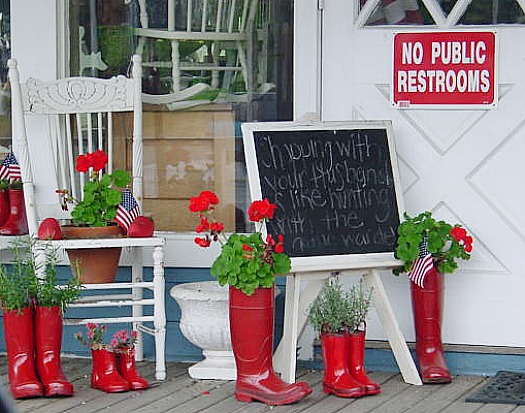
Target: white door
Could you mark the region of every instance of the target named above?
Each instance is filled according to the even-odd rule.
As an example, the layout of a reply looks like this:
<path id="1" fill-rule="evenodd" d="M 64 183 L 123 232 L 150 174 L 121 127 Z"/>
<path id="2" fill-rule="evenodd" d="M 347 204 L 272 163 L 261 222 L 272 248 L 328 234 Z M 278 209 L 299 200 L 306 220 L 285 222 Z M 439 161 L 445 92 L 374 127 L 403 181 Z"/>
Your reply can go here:
<path id="1" fill-rule="evenodd" d="M 406 211 L 411 215 L 430 209 L 438 217 L 453 223 L 462 223 L 475 238 L 473 258 L 467 263 L 461 262 L 459 271 L 446 277 L 445 309 L 443 339 L 445 343 L 509 346 L 525 346 L 525 330 L 522 316 L 525 312 L 525 186 L 522 181 L 525 176 L 525 27 L 523 21 L 522 1 L 508 0 L 500 10 L 497 3 L 462 0 L 450 3 L 435 0 L 413 1 L 370 0 L 360 9 L 359 0 L 325 0 L 322 13 L 321 118 L 325 121 L 390 119 L 393 123 Z M 497 78 L 499 98 L 495 109 L 395 109 L 390 102 L 393 32 L 398 31 L 452 31 L 497 29 L 499 53 Z M 384 273 L 383 279 L 402 328 L 408 340 L 414 340 L 407 278 Z M 370 324 L 368 338 L 385 338 L 380 324 L 374 318 Z M 424 17 L 425 25 L 419 24 Z"/>

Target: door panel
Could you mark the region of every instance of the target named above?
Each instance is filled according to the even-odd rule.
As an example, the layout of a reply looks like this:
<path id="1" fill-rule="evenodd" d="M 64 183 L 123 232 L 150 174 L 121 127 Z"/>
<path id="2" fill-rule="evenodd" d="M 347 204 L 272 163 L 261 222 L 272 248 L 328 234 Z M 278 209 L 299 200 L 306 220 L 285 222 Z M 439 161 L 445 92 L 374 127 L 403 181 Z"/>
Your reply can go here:
<path id="1" fill-rule="evenodd" d="M 515 314 L 525 313 L 525 301 L 522 297 L 525 286 L 525 269 L 523 257 L 525 250 L 525 217 L 523 213 L 525 194 L 521 181 L 525 173 L 525 98 L 525 77 L 522 72 L 525 55 L 525 25 L 489 26 L 461 26 L 462 30 L 497 29 L 499 42 L 498 74 L 499 100 L 496 109 L 463 110 L 441 109 L 395 110 L 390 103 L 393 34 L 395 30 L 434 30 L 455 31 L 454 21 L 462 21 L 462 11 L 468 10 L 480 0 L 473 0 L 470 5 L 459 1 L 454 4 L 454 10 L 439 15 L 437 2 L 424 1 L 441 25 L 409 26 L 372 26 L 356 27 L 355 20 L 360 25 L 368 19 L 356 16 L 357 6 L 346 0 L 328 0 L 324 3 L 322 42 L 322 121 L 392 119 L 405 205 L 408 213 L 412 215 L 431 209 L 438 218 L 463 224 L 475 237 L 474 252 L 470 262 L 460 262 L 460 270 L 446 277 L 446 289 L 443 339 L 445 343 L 515 346 L 524 346 L 525 332 Z M 414 340 L 407 278 L 394 276 L 385 271 L 383 279 L 402 328 L 408 340 Z M 369 338 L 384 339 L 384 332 L 373 314 L 369 324 Z"/>

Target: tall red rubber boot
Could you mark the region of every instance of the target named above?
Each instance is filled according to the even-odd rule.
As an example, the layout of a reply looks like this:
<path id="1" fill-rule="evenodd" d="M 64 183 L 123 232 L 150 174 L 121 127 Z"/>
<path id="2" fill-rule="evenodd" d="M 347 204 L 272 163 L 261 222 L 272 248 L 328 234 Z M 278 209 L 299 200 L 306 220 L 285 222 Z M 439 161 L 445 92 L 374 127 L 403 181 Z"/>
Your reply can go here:
<path id="1" fill-rule="evenodd" d="M 0 228 L 0 235 L 21 235 L 28 234 L 28 226 L 25 208 L 24 196 L 23 189 L 8 189 L 8 193 L 10 213 L 9 217 L 5 223 Z"/>
<path id="2" fill-rule="evenodd" d="M 119 374 L 117 367 L 116 354 L 105 349 L 92 349 L 92 356 L 93 366 L 91 376 L 91 387 L 108 393 L 112 393 L 129 391 L 130 389 L 129 383 Z"/>
<path id="3" fill-rule="evenodd" d="M 256 400 L 271 405 L 282 405 L 294 403 L 311 393 L 311 389 L 307 383 L 301 382 L 290 384 L 283 381 L 275 374 L 272 363 L 274 316 L 274 288 L 258 288 L 250 297 L 238 289 L 230 286 L 229 293 L 229 314 L 232 345 L 237 371 L 237 377 L 234 393 L 237 400 L 245 402 Z"/>
<path id="4" fill-rule="evenodd" d="M 366 374 L 364 366 L 365 344 L 365 331 L 359 331 L 359 330 L 352 333 L 347 333 L 346 337 L 348 341 L 349 351 L 349 355 L 348 359 L 349 363 L 349 369 L 350 373 L 354 379 L 364 386 L 366 395 L 373 395 L 381 392 L 380 387 L 377 383 L 371 380 Z"/>
<path id="5" fill-rule="evenodd" d="M 323 387 L 323 391 L 327 394 L 333 394 L 339 397 L 345 397 L 352 398 L 364 396 L 366 392 L 365 387 L 353 378 L 349 370 L 348 358 L 349 352 L 349 342 L 347 338 L 347 334 L 341 333 L 339 334 L 321 334 L 321 341 L 324 364 Z"/>
<path id="6" fill-rule="evenodd" d="M 441 327 L 443 300 L 443 294 L 444 276 L 435 269 L 425 277 L 424 285 L 423 289 L 413 282 L 410 282 L 411 288 L 412 304 L 415 328 L 416 342 L 416 353 L 418 361 L 420 373 L 423 383 L 431 384 L 434 383 L 451 383 L 451 377 L 445 361 L 441 337 Z"/>
<path id="7" fill-rule="evenodd" d="M 6 346 L 8 363 L 8 376 L 12 395 L 16 399 L 38 397 L 43 396 L 43 388 L 36 375 L 34 351 L 33 318 L 33 311 L 31 307 L 27 307 L 20 311 L 16 310 L 3 310 L 4 336 Z"/>
<path id="8" fill-rule="evenodd" d="M 149 388 L 149 382 L 140 375 L 136 369 L 135 358 L 135 351 L 132 349 L 128 350 L 122 350 L 117 353 L 118 361 L 118 365 L 120 374 L 128 383 L 131 390 L 143 390 Z"/>
<path id="9" fill-rule="evenodd" d="M 8 193 L 7 189 L 2 189 L 4 190 L 0 190 L 0 227 L 4 225 L 8 218 L 10 214 Z"/>
<path id="10" fill-rule="evenodd" d="M 60 358 L 63 324 L 62 316 L 59 306 L 47 307 L 35 306 L 35 326 L 36 360 L 37 372 L 43 387 L 45 397 L 62 396 L 72 396 L 74 392 L 73 386 L 65 377 L 62 371 Z"/>

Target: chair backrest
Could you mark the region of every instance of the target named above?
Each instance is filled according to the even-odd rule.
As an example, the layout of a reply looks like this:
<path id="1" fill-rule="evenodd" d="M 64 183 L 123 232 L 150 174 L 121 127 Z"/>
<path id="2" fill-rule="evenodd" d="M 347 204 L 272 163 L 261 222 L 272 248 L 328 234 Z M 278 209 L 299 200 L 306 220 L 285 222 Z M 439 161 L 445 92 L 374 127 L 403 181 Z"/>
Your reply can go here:
<path id="1" fill-rule="evenodd" d="M 249 21 L 253 21 L 256 11 L 256 6 L 259 0 L 166 0 L 165 4 L 160 4 L 166 14 L 163 16 L 158 14 L 162 10 L 155 10 L 156 17 L 161 24 L 151 25 L 152 16 L 148 16 L 147 0 L 138 0 L 140 11 L 139 17 L 142 28 L 162 28 L 172 32 L 188 33 L 189 39 L 230 40 L 239 39 L 228 35 L 244 33 Z M 216 37 L 206 37 L 206 33 Z M 197 33 L 202 33 L 203 37 L 198 36 Z M 154 3 L 159 7 L 159 2 Z M 221 32 L 223 36 L 217 36 Z"/>
<path id="2" fill-rule="evenodd" d="M 31 78 L 21 83 L 16 60 L 11 58 L 8 63 L 8 74 L 11 86 L 13 133 L 13 151 L 20 165 L 30 235 L 36 235 L 39 221 L 47 217 L 69 219 L 69 211 L 62 210 L 60 194 L 56 193 L 56 189 L 67 189 L 76 200 L 82 199 L 83 188 L 89 177 L 75 170 L 76 155 L 103 149 L 108 155 L 109 159 L 107 172 L 111 172 L 117 160 L 114 153 L 119 149 L 118 158 L 124 158 L 122 146 L 117 148 L 119 140 L 131 141 L 131 158 L 132 190 L 138 204 L 142 208 L 143 168 L 141 80 L 141 56 L 135 55 L 132 60 L 131 78 L 120 75 L 107 80 L 89 77 L 72 77 L 49 81 L 42 81 Z M 127 125 L 117 133 L 118 123 Z"/>

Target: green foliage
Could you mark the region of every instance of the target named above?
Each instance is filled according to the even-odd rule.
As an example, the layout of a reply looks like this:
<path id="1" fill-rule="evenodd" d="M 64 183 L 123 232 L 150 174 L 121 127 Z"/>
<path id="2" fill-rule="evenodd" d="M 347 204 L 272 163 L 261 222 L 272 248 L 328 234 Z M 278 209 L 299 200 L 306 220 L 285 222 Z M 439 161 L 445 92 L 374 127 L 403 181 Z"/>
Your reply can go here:
<path id="1" fill-rule="evenodd" d="M 78 278 L 74 278 L 64 285 L 60 285 L 56 278 L 56 266 L 57 260 L 56 251 L 46 250 L 43 264 L 42 278 L 37 278 L 41 268 L 36 263 L 29 242 L 21 241 L 12 244 L 13 261 L 10 266 L 0 265 L 0 304 L 4 310 L 21 310 L 34 302 L 40 306 L 59 306 L 63 312 L 66 306 L 77 299 L 80 294 L 81 286 Z"/>
<path id="2" fill-rule="evenodd" d="M 419 254 L 419 247 L 425 236 L 427 237 L 428 251 L 432 254 L 435 266 L 440 273 L 452 273 L 458 266 L 456 259 L 458 258 L 466 260 L 470 259 L 470 255 L 465 251 L 465 247 L 456 240 L 451 234 L 451 230 L 455 227 L 461 227 L 457 224 L 453 226 L 442 220 L 437 220 L 433 218 L 431 212 L 426 211 L 415 217 L 411 217 L 405 213 L 404 216 L 405 221 L 400 224 L 398 228 L 398 238 L 395 253 L 395 257 L 405 262 L 404 265 L 393 270 L 394 274 L 398 275 L 404 272 L 409 272 L 415 260 Z"/>
<path id="3" fill-rule="evenodd" d="M 321 292 L 310 306 L 308 320 L 315 330 L 322 334 L 339 333 L 348 331 L 352 332 L 358 329 L 360 325 L 364 323 L 372 302 L 372 290 L 367 288 L 362 279 L 347 292 L 344 291 L 337 277 L 331 277 L 326 282 Z"/>
<path id="4" fill-rule="evenodd" d="M 98 179 L 92 179 L 85 184 L 84 191 L 84 198 L 76 204 L 71 213 L 74 225 L 95 226 L 105 226 L 115 218 L 118 206 L 121 201 L 121 192 L 114 187 L 123 188 L 130 183 L 131 177 L 127 171 L 117 170 L 110 174 L 104 174 Z"/>
<path id="5" fill-rule="evenodd" d="M 221 253 L 214 262 L 211 268 L 211 274 L 218 279 L 219 285 L 229 285 L 242 290 L 245 294 L 250 295 L 259 287 L 264 287 L 268 288 L 272 286 L 274 282 L 274 278 L 276 274 L 286 274 L 290 271 L 291 265 L 289 257 L 283 253 L 277 253 L 268 250 L 266 244 L 263 242 L 261 234 L 259 232 L 248 235 L 234 233 L 230 235 L 225 243 L 222 247 Z M 244 244 L 249 246 L 254 249 L 250 253 L 243 249 Z M 262 260 L 258 257 L 264 257 Z"/>
<path id="6" fill-rule="evenodd" d="M 57 255 L 55 250 L 46 251 L 46 257 L 43 270 L 43 277 L 36 279 L 36 286 L 34 295 L 36 303 L 40 306 L 47 307 L 59 306 L 63 314 L 68 304 L 74 302 L 79 298 L 82 287 L 79 278 L 75 275 L 70 278 L 66 284 L 59 284 L 57 278 Z"/>
<path id="7" fill-rule="evenodd" d="M 0 191 L 2 191 L 7 190 L 10 186 L 10 180 L 0 179 Z"/>

